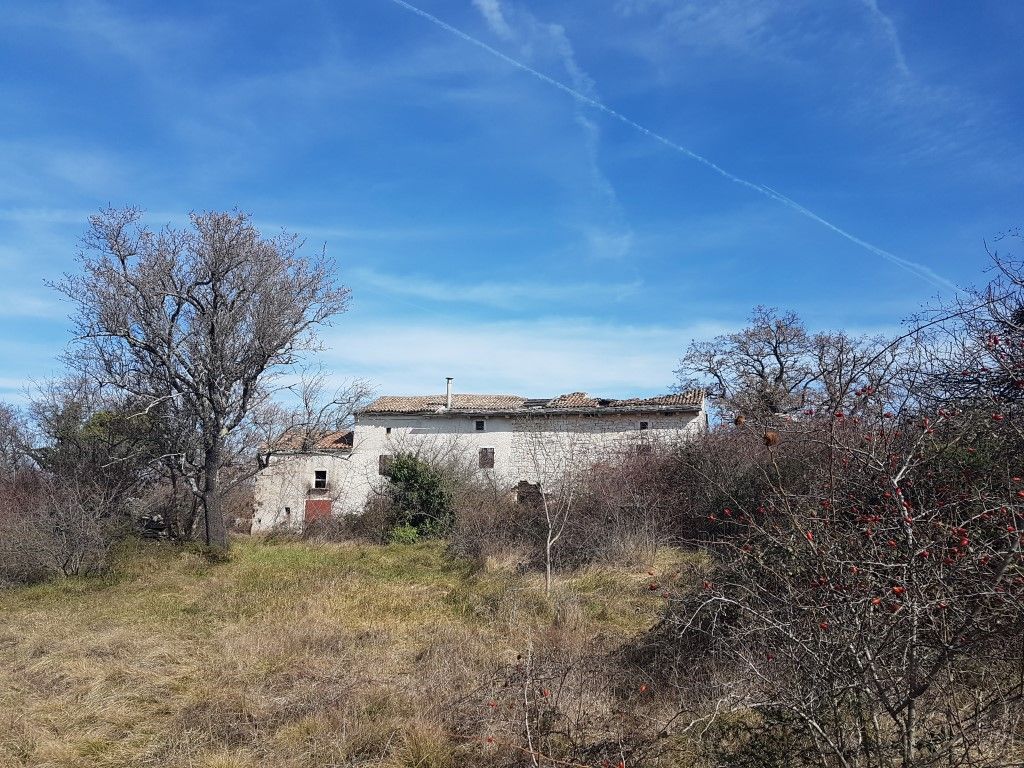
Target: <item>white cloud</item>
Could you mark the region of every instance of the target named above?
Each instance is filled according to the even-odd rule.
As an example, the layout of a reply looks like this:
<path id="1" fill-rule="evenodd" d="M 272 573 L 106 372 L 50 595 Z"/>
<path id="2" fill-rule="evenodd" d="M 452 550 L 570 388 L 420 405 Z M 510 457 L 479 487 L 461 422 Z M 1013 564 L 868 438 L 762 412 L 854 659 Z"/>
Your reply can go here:
<path id="1" fill-rule="evenodd" d="M 14 199 L 22 204 L 41 204 L 59 194 L 66 195 L 72 190 L 102 198 L 111 189 L 122 188 L 128 175 L 125 165 L 117 155 L 105 149 L 76 146 L 60 140 L 54 141 L 41 138 L 36 140 L 0 141 L 0 204 Z"/>
<path id="2" fill-rule="evenodd" d="M 589 283 L 571 283 L 552 281 L 537 282 L 521 281 L 488 281 L 473 283 L 445 282 L 419 276 L 406 275 L 400 276 L 386 274 L 367 269 L 356 269 L 347 273 L 354 284 L 377 291 L 450 304 L 473 304 L 504 309 L 513 309 L 545 303 L 581 303 L 599 305 L 635 296 L 642 287 L 642 281 Z"/>
<path id="3" fill-rule="evenodd" d="M 82 209 L 24 208 L 0 208 L 0 220 L 20 224 L 44 223 L 49 224 L 71 224 L 84 226 L 95 212 Z"/>
<path id="4" fill-rule="evenodd" d="M 892 19 L 881 11 L 876 0 L 861 0 L 890 44 L 892 49 L 894 59 L 898 69 L 903 76 L 908 78 L 912 76 L 905 57 L 897 29 Z"/>
<path id="5" fill-rule="evenodd" d="M 340 223 L 335 225 L 325 222 L 318 224 L 286 223 L 272 222 L 257 216 L 253 218 L 261 230 L 268 233 L 276 233 L 283 229 L 289 232 L 295 233 L 309 241 L 361 241 L 384 242 L 420 242 L 430 240 L 445 240 L 479 234 L 484 231 L 490 236 L 495 236 L 512 231 L 493 227 L 483 228 L 475 226 L 471 223 L 455 226 L 430 226 L 410 227 L 398 225 L 383 227 L 372 227 L 350 226 Z"/>
<path id="6" fill-rule="evenodd" d="M 625 258 L 632 252 L 635 239 L 631 229 L 623 230 L 612 227 L 595 227 L 584 228 L 584 234 L 590 255 L 600 259 L 616 260 Z"/>
<path id="7" fill-rule="evenodd" d="M 64 306 L 54 298 L 32 295 L 23 290 L 17 291 L 0 291 L 0 317 L 19 317 L 43 319 L 62 319 L 68 315 L 68 307 Z"/>
<path id="8" fill-rule="evenodd" d="M 520 7 L 515 7 L 513 12 L 506 15 L 499 0 L 473 0 L 474 4 L 484 17 L 492 31 L 507 40 L 515 39 L 519 41 L 520 55 L 524 60 L 533 62 L 544 69 L 544 59 L 554 59 L 565 71 L 572 89 L 593 99 L 599 98 L 594 81 L 579 64 L 574 48 L 564 27 L 560 24 L 543 22 L 530 12 Z M 599 125 L 588 116 L 588 110 L 577 100 L 573 101 L 575 120 L 582 131 L 587 173 L 589 177 L 589 198 L 585 202 L 587 223 L 582 228 L 586 232 L 600 231 L 600 237 L 591 243 L 587 234 L 588 243 L 598 245 L 588 255 L 601 259 L 620 259 L 629 254 L 633 238 L 633 231 L 626 219 L 612 183 L 601 167 L 599 154 L 601 135 Z M 614 247 L 605 247 L 612 242 Z"/>
<path id="9" fill-rule="evenodd" d="M 533 321 L 458 324 L 450 322 L 422 323 L 343 323 L 324 334 L 329 350 L 323 355 L 324 364 L 339 375 L 368 378 L 380 393 L 409 394 L 442 391 L 445 376 L 454 376 L 459 391 L 506 392 L 540 397 L 578 390 L 609 396 L 662 393 L 672 384 L 679 357 L 692 338 L 706 338 L 725 331 L 726 326 L 713 322 L 700 322 L 681 327 L 612 325 L 585 319 L 544 318 Z"/>
<path id="10" fill-rule="evenodd" d="M 511 40 L 514 35 L 504 16 L 499 0 L 473 0 L 473 5 L 480 11 L 491 30 L 500 37 Z"/>
<path id="11" fill-rule="evenodd" d="M 724 49 L 736 56 L 778 59 L 783 53 L 779 48 L 780 41 L 770 28 L 777 17 L 786 13 L 798 13 L 803 6 L 803 2 L 792 2 L 779 5 L 770 4 L 756 0 L 722 0 L 713 4 L 696 0 L 619 0 L 614 9 L 624 17 L 656 15 L 657 28 L 662 34 L 649 36 L 643 45 L 659 59 L 664 55 L 678 54 L 679 45 L 701 55 L 720 53 Z"/>

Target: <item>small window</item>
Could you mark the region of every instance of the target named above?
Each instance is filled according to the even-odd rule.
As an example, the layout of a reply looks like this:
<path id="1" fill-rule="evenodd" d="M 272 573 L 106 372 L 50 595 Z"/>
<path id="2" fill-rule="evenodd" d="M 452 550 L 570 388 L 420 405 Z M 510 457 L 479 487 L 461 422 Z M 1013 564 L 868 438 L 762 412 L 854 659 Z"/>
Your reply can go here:
<path id="1" fill-rule="evenodd" d="M 386 427 L 386 434 L 389 435 L 391 434 L 392 430 L 392 428 L 390 427 Z"/>
<path id="2" fill-rule="evenodd" d="M 477 420 L 475 423 L 475 431 L 485 431 L 485 421 L 481 420 Z"/>
<path id="3" fill-rule="evenodd" d="M 291 511 L 290 507 L 285 506 L 287 507 L 284 507 L 284 513 L 286 516 L 290 516 L 291 512 Z"/>
<path id="4" fill-rule="evenodd" d="M 383 454 L 379 456 L 378 471 L 380 475 L 386 475 L 392 462 L 393 458 L 391 455 Z"/>
<path id="5" fill-rule="evenodd" d="M 315 473 L 314 484 L 314 488 L 319 489 L 323 489 L 327 488 L 327 470 L 316 470 Z"/>
<path id="6" fill-rule="evenodd" d="M 641 421 L 639 424 L 639 429 L 642 430 L 647 430 L 649 427 L 649 422 L 645 421 Z"/>
<path id="7" fill-rule="evenodd" d="M 479 468 L 484 469 L 494 469 L 494 448 L 486 447 L 479 449 Z"/>

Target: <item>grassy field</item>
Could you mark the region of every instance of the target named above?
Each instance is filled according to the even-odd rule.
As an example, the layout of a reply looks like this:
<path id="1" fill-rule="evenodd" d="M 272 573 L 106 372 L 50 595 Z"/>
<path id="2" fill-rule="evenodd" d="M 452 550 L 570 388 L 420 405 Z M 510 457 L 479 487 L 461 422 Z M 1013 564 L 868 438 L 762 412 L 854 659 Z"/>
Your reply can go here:
<path id="1" fill-rule="evenodd" d="M 447 558 L 440 543 L 383 547 L 337 544 L 236 542 L 230 562 L 212 565 L 198 555 L 159 545 L 137 545 L 123 556 L 116 578 L 67 581 L 0 592 L 0 766 L 340 766 L 344 765 L 435 766 L 531 764 L 518 733 L 507 680 L 535 653 L 590 654 L 615 648 L 656 621 L 664 601 L 663 590 L 687 576 L 679 554 L 664 550 L 653 564 L 590 569 L 561 577 L 551 601 L 544 597 L 541 578 L 498 568 L 476 570 Z"/>

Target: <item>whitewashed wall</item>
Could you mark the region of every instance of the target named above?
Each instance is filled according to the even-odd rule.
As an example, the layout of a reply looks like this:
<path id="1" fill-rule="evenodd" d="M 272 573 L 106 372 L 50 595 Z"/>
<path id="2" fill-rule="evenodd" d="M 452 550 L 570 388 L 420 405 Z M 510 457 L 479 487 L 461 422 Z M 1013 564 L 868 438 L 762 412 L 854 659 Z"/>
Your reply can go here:
<path id="1" fill-rule="evenodd" d="M 514 421 L 512 446 L 503 473 L 513 484 L 522 479 L 532 483 L 541 481 L 548 482 L 572 466 L 591 465 L 599 461 L 636 453 L 641 444 L 676 443 L 703 428 L 703 414 L 613 414 L 593 416 L 560 415 L 523 418 Z M 647 430 L 639 430 L 641 420 L 648 423 Z"/>
<path id="2" fill-rule="evenodd" d="M 273 456 L 268 467 L 260 471 L 256 478 L 254 493 L 254 509 L 252 529 L 255 533 L 279 527 L 301 528 L 304 520 L 305 503 L 307 499 L 332 499 L 335 512 L 340 511 L 338 500 L 362 493 L 364 499 L 366 494 L 354 483 L 355 475 L 352 471 L 352 456 L 339 452 L 326 454 L 281 454 Z M 326 470 L 328 487 L 325 491 L 313 489 L 316 470 Z"/>
<path id="3" fill-rule="evenodd" d="M 457 457 L 476 468 L 479 448 L 494 448 L 494 470 L 476 470 L 491 474 L 497 482 L 512 487 L 522 480 L 533 483 L 550 480 L 571 465 L 588 464 L 625 453 L 635 453 L 640 443 L 674 443 L 705 428 L 704 412 L 672 414 L 652 413 L 591 415 L 497 415 L 484 418 L 485 428 L 482 432 L 475 430 L 476 417 L 441 414 L 417 417 L 376 414 L 361 414 L 355 427 L 353 448 L 350 453 L 279 455 L 256 478 L 253 532 L 266 531 L 278 526 L 302 528 L 306 498 L 332 498 L 334 515 L 360 511 L 372 494 L 380 491 L 379 456 L 414 451 L 427 458 Z M 315 470 L 327 470 L 328 491 L 312 491 Z M 648 421 L 648 429 L 640 431 L 640 421 Z"/>

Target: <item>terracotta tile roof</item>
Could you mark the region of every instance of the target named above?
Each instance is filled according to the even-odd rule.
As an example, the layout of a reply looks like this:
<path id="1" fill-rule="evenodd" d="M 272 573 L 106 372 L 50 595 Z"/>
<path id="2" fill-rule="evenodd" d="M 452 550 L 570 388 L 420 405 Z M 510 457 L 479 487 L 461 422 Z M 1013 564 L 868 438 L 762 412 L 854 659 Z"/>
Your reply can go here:
<path id="1" fill-rule="evenodd" d="M 353 446 L 353 430 L 328 432 L 318 436 L 310 436 L 299 430 L 295 430 L 284 435 L 274 446 L 274 450 L 283 451 L 350 451 Z"/>
<path id="2" fill-rule="evenodd" d="M 685 406 L 700 407 L 705 399 L 705 392 L 701 390 L 690 390 L 685 392 L 648 398 L 636 398 L 612 401 L 613 407 L 633 407 L 638 406 L 645 407 L 649 406 L 658 407 Z"/>
<path id="3" fill-rule="evenodd" d="M 703 403 L 705 395 L 700 389 L 686 392 L 647 398 L 613 399 L 591 397 L 586 392 L 576 392 L 564 394 L 551 399 L 541 398 L 530 399 L 514 395 L 453 394 L 452 411 L 480 413 L 493 412 L 533 412 L 537 410 L 577 410 L 586 411 L 608 409 L 644 410 L 649 409 L 698 410 Z M 422 396 L 383 396 L 374 401 L 359 412 L 366 414 L 416 414 L 445 412 L 446 395 L 426 395 Z"/>
<path id="4" fill-rule="evenodd" d="M 412 396 L 382 396 L 361 410 L 362 413 L 416 413 L 435 412 L 446 409 L 446 395 Z M 465 394 L 453 394 L 452 411 L 512 411 L 521 407 L 527 398 L 513 395 L 499 395 Z"/>
<path id="5" fill-rule="evenodd" d="M 554 409 L 615 409 L 678 408 L 699 408 L 703 403 L 706 394 L 701 390 L 693 390 L 685 392 L 646 398 L 612 399 L 592 397 L 583 392 L 577 392 L 561 395 L 549 401 L 544 407 Z"/>
<path id="6" fill-rule="evenodd" d="M 593 398 L 584 392 L 572 392 L 574 393 L 563 394 L 551 400 L 544 406 L 550 408 L 564 408 L 583 407 L 588 408 L 599 407 L 600 402 L 597 398 Z"/>

